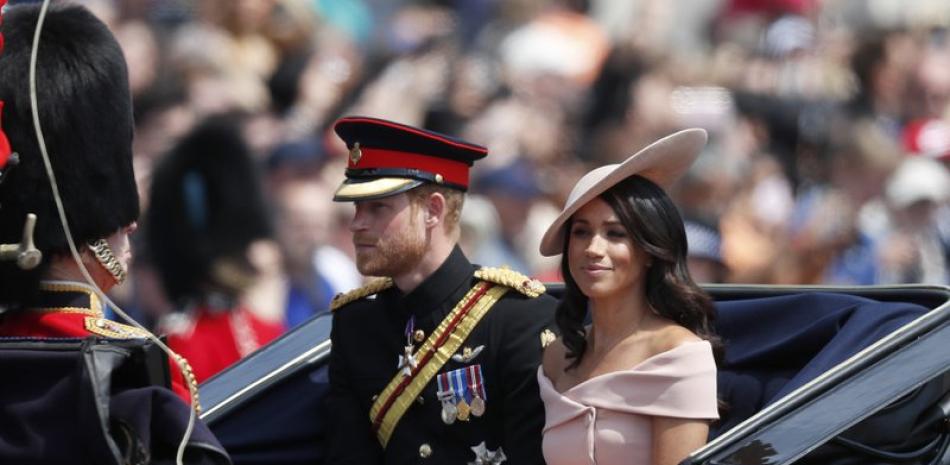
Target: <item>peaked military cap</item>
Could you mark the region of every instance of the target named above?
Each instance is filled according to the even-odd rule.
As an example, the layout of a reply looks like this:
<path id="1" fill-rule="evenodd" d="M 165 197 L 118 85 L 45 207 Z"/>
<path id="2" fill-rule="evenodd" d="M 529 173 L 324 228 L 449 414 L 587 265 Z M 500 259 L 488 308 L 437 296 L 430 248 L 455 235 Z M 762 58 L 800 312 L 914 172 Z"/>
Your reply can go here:
<path id="1" fill-rule="evenodd" d="M 385 120 L 366 117 L 347 117 L 339 120 L 333 128 L 349 149 L 346 178 L 334 194 L 334 201 L 370 200 L 402 193 L 426 183 L 437 184 L 467 192 L 469 184 L 469 171 L 475 160 L 481 159 L 487 155 L 487 148 L 446 135 Z"/>

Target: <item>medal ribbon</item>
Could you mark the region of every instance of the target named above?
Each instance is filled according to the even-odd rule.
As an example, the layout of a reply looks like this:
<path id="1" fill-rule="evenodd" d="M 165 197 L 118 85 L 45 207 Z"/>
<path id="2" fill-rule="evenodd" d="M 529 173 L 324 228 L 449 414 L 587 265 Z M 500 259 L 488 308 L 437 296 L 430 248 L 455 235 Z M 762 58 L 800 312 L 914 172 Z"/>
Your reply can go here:
<path id="1" fill-rule="evenodd" d="M 472 398 L 471 393 L 468 387 L 469 386 L 467 372 L 465 369 L 460 369 L 452 372 L 452 378 L 456 391 L 459 395 L 460 400 L 464 400 L 470 404 Z"/>
<path id="2" fill-rule="evenodd" d="M 370 412 L 372 427 L 381 445 L 385 448 L 398 422 L 429 382 L 459 348 L 480 320 L 510 288 L 486 282 L 480 282 L 469 291 L 449 314 L 430 335 L 418 351 L 419 363 L 407 377 L 398 372 L 372 405 Z"/>
<path id="3" fill-rule="evenodd" d="M 412 315 L 407 322 L 405 330 L 405 334 L 407 342 L 407 345 L 412 345 L 412 338 L 414 330 L 414 322 L 416 316 Z"/>
<path id="4" fill-rule="evenodd" d="M 449 373 L 442 373 L 437 376 L 438 388 L 437 395 L 440 401 L 444 402 L 446 401 L 450 401 L 454 403 L 454 399 L 458 392 L 454 390 Z"/>
<path id="5" fill-rule="evenodd" d="M 441 393 L 447 392 L 449 387 L 448 383 L 447 374 L 443 373 L 438 375 L 437 379 L 438 383 L 438 392 Z"/>
<path id="6" fill-rule="evenodd" d="M 470 386 L 474 396 L 480 397 L 483 401 L 488 399 L 483 385 L 481 367 L 480 365 L 474 365 L 466 368 L 468 372 L 468 376 L 471 382 Z"/>

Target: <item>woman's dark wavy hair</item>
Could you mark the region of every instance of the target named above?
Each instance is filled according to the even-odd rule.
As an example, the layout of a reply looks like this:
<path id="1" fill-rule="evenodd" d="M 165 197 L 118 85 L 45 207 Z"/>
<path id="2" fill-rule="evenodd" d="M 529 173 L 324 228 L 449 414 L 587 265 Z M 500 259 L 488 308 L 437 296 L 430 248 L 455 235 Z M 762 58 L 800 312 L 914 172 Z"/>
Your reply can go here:
<path id="1" fill-rule="evenodd" d="M 643 177 L 634 175 L 618 183 L 599 196 L 612 208 L 634 243 L 652 257 L 652 264 L 646 271 L 646 294 L 648 303 L 660 315 L 686 328 L 712 344 L 717 363 L 722 358 L 722 345 L 714 330 L 715 310 L 711 297 L 691 279 L 687 266 L 687 239 L 682 219 L 674 203 L 659 186 Z M 576 367 L 583 357 L 586 349 L 585 319 L 587 315 L 588 298 L 582 293 L 570 272 L 568 248 L 571 224 L 571 219 L 565 226 L 561 271 L 565 281 L 565 294 L 556 311 L 556 322 L 561 332 L 568 359 L 573 359 L 565 370 Z"/>

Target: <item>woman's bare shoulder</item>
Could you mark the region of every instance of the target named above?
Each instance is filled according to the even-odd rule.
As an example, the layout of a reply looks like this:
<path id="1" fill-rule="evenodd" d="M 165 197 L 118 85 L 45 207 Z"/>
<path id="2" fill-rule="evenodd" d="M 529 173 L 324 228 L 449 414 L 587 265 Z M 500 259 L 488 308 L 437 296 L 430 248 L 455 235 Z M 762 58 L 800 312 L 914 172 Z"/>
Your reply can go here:
<path id="1" fill-rule="evenodd" d="M 673 322 L 666 322 L 656 332 L 651 342 L 653 348 L 653 352 L 656 354 L 671 350 L 681 345 L 688 343 L 701 341 L 702 339 L 690 330 Z"/>

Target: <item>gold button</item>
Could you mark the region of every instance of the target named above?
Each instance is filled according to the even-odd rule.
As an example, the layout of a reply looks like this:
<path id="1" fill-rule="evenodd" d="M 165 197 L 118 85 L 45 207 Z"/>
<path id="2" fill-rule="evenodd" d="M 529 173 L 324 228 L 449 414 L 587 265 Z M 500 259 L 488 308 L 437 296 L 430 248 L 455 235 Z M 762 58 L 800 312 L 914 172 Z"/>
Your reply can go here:
<path id="1" fill-rule="evenodd" d="M 423 443 L 419 448 L 419 456 L 422 458 L 427 458 L 431 456 L 433 451 L 430 445 Z"/>
<path id="2" fill-rule="evenodd" d="M 418 329 L 414 331 L 413 336 L 414 341 L 418 342 L 422 342 L 425 338 L 425 332 L 420 329 Z"/>
<path id="3" fill-rule="evenodd" d="M 437 184 L 443 184 L 444 181 L 444 177 L 440 174 L 436 174 L 435 176 L 435 180 Z"/>

